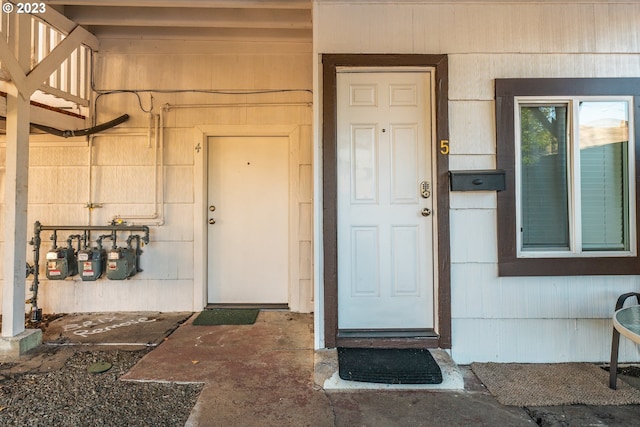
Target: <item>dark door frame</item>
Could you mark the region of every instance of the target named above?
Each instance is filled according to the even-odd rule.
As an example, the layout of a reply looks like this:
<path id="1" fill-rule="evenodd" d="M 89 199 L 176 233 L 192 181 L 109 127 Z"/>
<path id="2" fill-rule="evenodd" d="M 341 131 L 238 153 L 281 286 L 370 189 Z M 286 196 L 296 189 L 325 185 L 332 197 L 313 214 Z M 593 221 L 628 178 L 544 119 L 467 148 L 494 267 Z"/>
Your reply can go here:
<path id="1" fill-rule="evenodd" d="M 451 348 L 451 294 L 449 209 L 448 112 L 448 55 L 396 54 L 322 54 L 322 76 L 323 96 L 322 102 L 323 210 L 324 290 L 324 333 L 325 347 L 330 348 L 344 345 L 357 346 L 391 346 L 395 347 L 414 346 Z M 436 164 L 437 194 L 436 214 L 437 218 L 438 265 L 437 286 L 437 329 L 432 337 L 416 341 L 413 337 L 401 338 L 393 337 L 365 338 L 353 338 L 339 337 L 338 331 L 337 232 L 337 115 L 336 69 L 341 66 L 359 67 L 435 66 L 436 142 L 442 150 L 438 149 Z"/>

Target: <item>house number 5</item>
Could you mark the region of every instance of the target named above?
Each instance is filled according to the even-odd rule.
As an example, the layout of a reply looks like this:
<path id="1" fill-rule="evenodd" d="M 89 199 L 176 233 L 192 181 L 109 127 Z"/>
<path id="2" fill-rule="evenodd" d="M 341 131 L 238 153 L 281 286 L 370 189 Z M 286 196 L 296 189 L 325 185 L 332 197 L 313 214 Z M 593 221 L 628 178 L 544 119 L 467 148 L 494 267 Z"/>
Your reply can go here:
<path id="1" fill-rule="evenodd" d="M 449 140 L 440 140 L 440 153 L 444 155 L 448 155 L 450 151 L 449 144 Z"/>

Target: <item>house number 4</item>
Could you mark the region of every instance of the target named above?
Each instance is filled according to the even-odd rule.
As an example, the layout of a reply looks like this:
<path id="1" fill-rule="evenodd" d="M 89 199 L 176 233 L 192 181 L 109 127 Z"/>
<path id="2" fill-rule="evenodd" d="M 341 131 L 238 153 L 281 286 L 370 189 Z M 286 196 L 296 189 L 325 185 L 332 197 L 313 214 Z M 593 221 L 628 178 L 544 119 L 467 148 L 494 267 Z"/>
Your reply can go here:
<path id="1" fill-rule="evenodd" d="M 449 140 L 440 140 L 440 153 L 443 155 L 448 155 L 450 151 L 449 142 Z"/>

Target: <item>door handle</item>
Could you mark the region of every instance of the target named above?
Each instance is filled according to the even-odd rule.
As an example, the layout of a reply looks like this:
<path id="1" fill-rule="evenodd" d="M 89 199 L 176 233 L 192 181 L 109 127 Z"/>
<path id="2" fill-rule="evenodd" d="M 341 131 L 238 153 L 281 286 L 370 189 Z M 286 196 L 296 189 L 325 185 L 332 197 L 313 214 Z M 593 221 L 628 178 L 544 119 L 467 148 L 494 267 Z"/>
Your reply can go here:
<path id="1" fill-rule="evenodd" d="M 212 225 L 216 223 L 215 219 L 212 218 L 208 220 L 208 222 L 211 226 Z"/>
<path id="2" fill-rule="evenodd" d="M 430 216 L 431 214 L 431 210 L 428 208 L 423 208 L 421 211 L 421 215 L 424 217 Z"/>

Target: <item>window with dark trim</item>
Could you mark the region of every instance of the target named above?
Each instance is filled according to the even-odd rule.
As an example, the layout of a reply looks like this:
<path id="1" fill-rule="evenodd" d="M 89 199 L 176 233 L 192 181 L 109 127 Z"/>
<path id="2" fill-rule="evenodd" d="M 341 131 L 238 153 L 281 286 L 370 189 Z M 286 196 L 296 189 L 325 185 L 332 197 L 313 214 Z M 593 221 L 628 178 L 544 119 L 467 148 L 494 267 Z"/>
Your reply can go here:
<path id="1" fill-rule="evenodd" d="M 498 193 L 498 254 L 499 276 L 602 275 L 640 274 L 640 260 L 638 256 L 638 181 L 640 150 L 640 78 L 599 78 L 556 79 L 496 79 L 497 168 L 506 170 L 507 190 Z"/>

